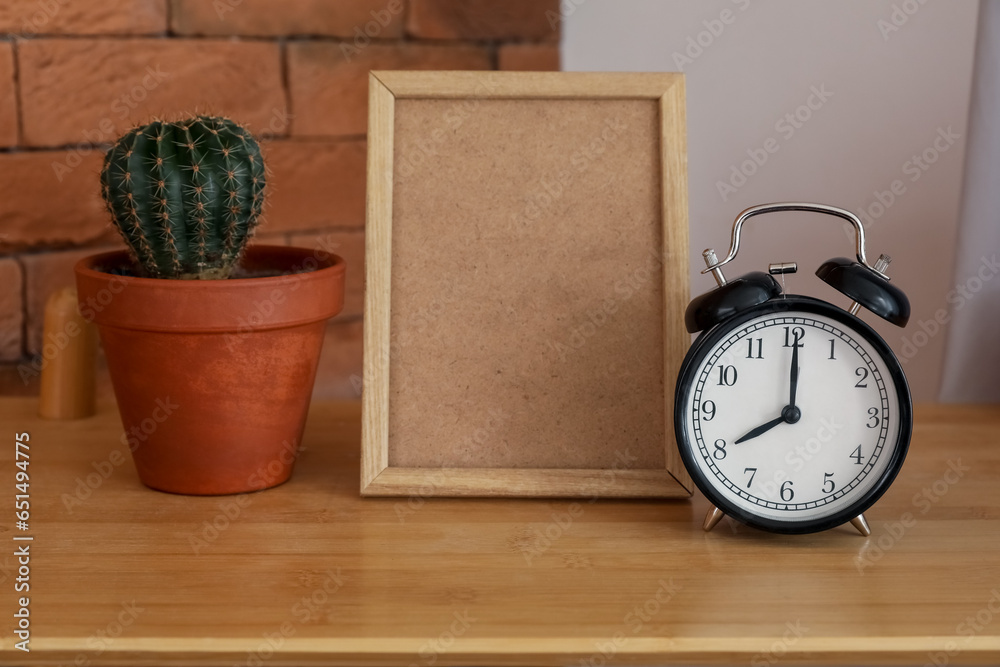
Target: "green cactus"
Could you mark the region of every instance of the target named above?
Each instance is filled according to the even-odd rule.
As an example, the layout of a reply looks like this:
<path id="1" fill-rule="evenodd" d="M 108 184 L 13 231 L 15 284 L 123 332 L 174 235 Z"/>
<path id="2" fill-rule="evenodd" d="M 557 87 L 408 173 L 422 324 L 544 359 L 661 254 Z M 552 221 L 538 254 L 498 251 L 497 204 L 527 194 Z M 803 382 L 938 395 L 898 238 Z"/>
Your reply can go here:
<path id="1" fill-rule="evenodd" d="M 121 137 L 107 153 L 101 175 L 103 197 L 115 224 L 144 272 L 153 278 L 216 279 L 228 277 L 257 223 L 264 201 L 265 169 L 258 144 L 248 131 L 226 118 L 200 116 L 176 122 L 157 121 L 133 129 Z"/>

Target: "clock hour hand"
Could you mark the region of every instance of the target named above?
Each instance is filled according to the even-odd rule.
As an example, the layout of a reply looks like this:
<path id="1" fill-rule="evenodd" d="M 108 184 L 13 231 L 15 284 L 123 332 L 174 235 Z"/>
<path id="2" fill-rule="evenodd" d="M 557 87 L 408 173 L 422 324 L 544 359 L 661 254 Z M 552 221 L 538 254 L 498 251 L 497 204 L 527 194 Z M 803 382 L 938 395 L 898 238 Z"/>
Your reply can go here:
<path id="1" fill-rule="evenodd" d="M 743 436 L 735 441 L 734 444 L 738 444 L 745 441 L 759 436 L 780 424 L 786 422 L 786 418 L 784 414 L 766 423 L 751 430 Z"/>

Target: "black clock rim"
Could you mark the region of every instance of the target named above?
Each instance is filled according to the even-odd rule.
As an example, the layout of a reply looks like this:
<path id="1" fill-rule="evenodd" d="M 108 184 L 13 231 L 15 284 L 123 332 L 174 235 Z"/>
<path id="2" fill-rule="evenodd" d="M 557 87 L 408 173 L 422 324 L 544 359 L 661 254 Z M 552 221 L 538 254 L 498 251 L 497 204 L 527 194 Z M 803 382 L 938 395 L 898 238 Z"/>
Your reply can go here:
<path id="1" fill-rule="evenodd" d="M 682 461 L 695 484 L 707 499 L 726 514 L 746 525 L 775 533 L 788 534 L 802 534 L 824 531 L 844 524 L 867 510 L 879 500 L 897 476 L 904 462 L 912 434 L 912 402 L 909 387 L 899 361 L 884 339 L 868 324 L 847 312 L 828 303 L 811 297 L 796 295 L 783 295 L 747 309 L 705 332 L 694 341 L 681 365 L 674 400 L 674 421 L 675 435 Z M 694 449 L 686 434 L 686 420 L 685 397 L 695 381 L 694 372 L 706 355 L 715 344 L 731 334 L 732 330 L 745 322 L 760 316 L 789 311 L 803 312 L 827 316 L 845 326 L 866 340 L 884 360 L 899 399 L 900 425 L 896 448 L 887 466 L 875 484 L 856 502 L 830 516 L 796 521 L 783 521 L 754 515 L 718 494 L 696 463 Z"/>

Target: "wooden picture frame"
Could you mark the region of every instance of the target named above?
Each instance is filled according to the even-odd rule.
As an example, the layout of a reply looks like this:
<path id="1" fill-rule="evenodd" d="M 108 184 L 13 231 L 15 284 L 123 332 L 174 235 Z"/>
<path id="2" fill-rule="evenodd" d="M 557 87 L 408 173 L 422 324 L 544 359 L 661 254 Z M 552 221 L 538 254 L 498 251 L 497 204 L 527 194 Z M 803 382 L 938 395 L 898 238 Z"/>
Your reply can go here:
<path id="1" fill-rule="evenodd" d="M 684 76 L 672 73 L 372 72 L 369 81 L 369 107 L 361 494 L 369 496 L 684 497 L 694 488 L 679 458 L 673 434 L 673 385 L 690 340 L 682 319 L 689 299 Z"/>

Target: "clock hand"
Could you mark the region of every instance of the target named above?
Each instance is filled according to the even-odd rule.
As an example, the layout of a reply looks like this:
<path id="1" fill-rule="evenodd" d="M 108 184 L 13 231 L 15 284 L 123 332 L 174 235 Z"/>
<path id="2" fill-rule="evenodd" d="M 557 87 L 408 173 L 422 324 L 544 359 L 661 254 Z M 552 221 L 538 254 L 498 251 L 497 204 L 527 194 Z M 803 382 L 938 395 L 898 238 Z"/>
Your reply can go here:
<path id="1" fill-rule="evenodd" d="M 751 430 L 743 436 L 735 441 L 734 444 L 738 444 L 742 442 L 759 436 L 780 424 L 787 422 L 784 413 L 782 415 L 766 423 Z"/>
<path id="2" fill-rule="evenodd" d="M 789 408 L 795 408 L 795 403 L 799 370 L 798 365 L 798 345 L 797 342 L 793 344 L 793 349 L 790 373 L 790 395 Z"/>
<path id="3" fill-rule="evenodd" d="M 766 423 L 751 430 L 733 443 L 737 444 L 759 436 L 782 423 L 792 424 L 798 422 L 801 416 L 801 412 L 795 405 L 799 369 L 798 364 L 798 344 L 794 342 L 790 372 L 790 402 L 782 411 L 780 416 Z"/>

